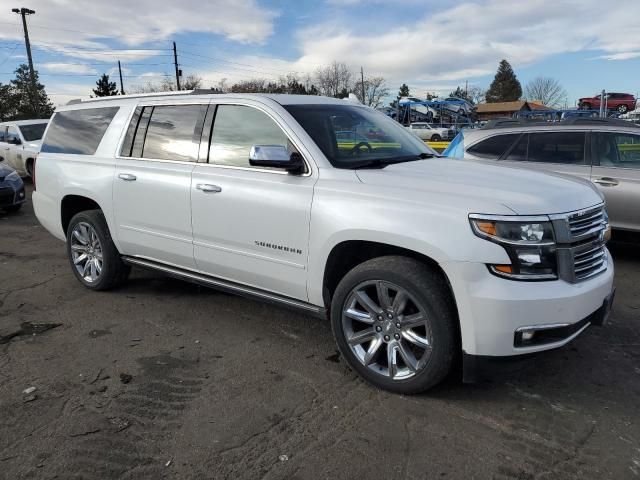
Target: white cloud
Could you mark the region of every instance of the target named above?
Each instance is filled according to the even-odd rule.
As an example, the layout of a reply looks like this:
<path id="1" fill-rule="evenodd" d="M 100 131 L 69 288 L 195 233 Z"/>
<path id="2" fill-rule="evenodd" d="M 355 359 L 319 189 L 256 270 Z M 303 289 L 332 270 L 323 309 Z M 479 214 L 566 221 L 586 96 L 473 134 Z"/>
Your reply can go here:
<path id="1" fill-rule="evenodd" d="M 257 4 L 255 0 L 235 0 L 231 2 L 223 0 L 182 0 L 178 2 L 169 0 L 113 0 L 109 2 L 98 2 L 91 0 L 33 0 L 28 6 L 37 12 L 29 18 L 31 40 L 36 46 L 40 44 L 54 48 L 61 46 L 80 48 L 104 48 L 103 39 L 114 39 L 126 45 L 139 45 L 145 42 L 165 40 L 180 32 L 198 32 L 220 34 L 232 40 L 247 43 L 263 43 L 272 33 L 276 13 Z M 19 17 L 14 14 L 16 28 L 5 27 L 0 30 L 0 39 L 21 39 L 22 33 L 19 27 Z M 9 12 L 14 5 L 10 0 L 0 0 L 0 11 Z"/>
<path id="2" fill-rule="evenodd" d="M 61 73 L 80 74 L 92 74 L 97 73 L 96 69 L 89 65 L 77 63 L 49 62 L 40 64 L 40 67 L 46 71 L 51 72 Z"/>
<path id="3" fill-rule="evenodd" d="M 632 59 L 636 58 L 640 58 L 640 51 L 634 51 L 630 52 L 624 52 L 618 53 L 599 56 L 593 59 L 601 59 L 613 61 L 619 61 Z"/>

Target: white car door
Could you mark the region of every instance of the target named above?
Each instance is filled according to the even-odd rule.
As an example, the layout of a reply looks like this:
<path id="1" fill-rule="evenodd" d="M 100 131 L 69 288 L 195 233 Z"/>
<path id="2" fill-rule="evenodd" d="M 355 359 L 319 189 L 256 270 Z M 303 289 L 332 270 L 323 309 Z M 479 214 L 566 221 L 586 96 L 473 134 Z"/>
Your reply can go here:
<path id="1" fill-rule="evenodd" d="M 147 105 L 136 109 L 116 164 L 113 187 L 114 216 L 118 239 L 124 254 L 140 257 L 188 269 L 194 270 L 191 218 L 191 174 L 197 160 L 200 137 L 207 105 L 197 104 L 164 104 Z"/>
<path id="2" fill-rule="evenodd" d="M 22 156 L 23 149 L 21 137 L 16 126 L 8 126 L 4 146 L 5 148 L 3 157 L 8 165 L 17 170 L 20 175 L 27 175 L 24 166 L 24 160 Z"/>
<path id="3" fill-rule="evenodd" d="M 6 138 L 7 126 L 5 125 L 0 125 L 0 160 L 8 164 L 7 159 L 7 153 L 10 147 L 6 142 Z"/>
<path id="4" fill-rule="evenodd" d="M 194 254 L 197 267 L 202 273 L 298 299 L 306 300 L 307 261 L 310 215 L 315 175 L 312 171 L 299 175 L 294 175 L 278 169 L 253 168 L 249 163 L 249 152 L 253 145 L 279 145 L 287 147 L 290 152 L 299 151 L 286 132 L 288 127 L 280 117 L 261 109 L 258 104 L 220 104 L 216 108 L 207 163 L 198 163 L 193 172 L 191 189 Z"/>

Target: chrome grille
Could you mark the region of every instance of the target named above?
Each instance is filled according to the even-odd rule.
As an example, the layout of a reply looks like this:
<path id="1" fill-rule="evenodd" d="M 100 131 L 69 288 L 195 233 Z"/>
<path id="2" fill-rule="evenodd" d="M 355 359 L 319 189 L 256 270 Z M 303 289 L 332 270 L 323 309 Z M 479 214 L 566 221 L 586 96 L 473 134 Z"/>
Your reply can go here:
<path id="1" fill-rule="evenodd" d="M 604 205 L 599 206 L 576 212 L 551 216 L 558 245 L 559 276 L 572 283 L 583 281 L 599 274 L 607 269 L 607 255 L 605 245 L 605 232 L 608 227 L 608 220 Z"/>

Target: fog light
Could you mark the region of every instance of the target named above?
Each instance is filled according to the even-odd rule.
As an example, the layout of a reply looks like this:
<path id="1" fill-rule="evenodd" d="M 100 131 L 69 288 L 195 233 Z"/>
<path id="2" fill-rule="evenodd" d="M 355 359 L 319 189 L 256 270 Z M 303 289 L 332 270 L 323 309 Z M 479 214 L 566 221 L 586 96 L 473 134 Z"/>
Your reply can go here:
<path id="1" fill-rule="evenodd" d="M 524 331 L 522 332 L 521 333 L 521 337 L 523 342 L 530 342 L 533 338 L 535 334 L 535 332 L 533 331 Z"/>
<path id="2" fill-rule="evenodd" d="M 20 198 L 22 198 L 26 195 L 25 194 L 24 192 L 20 192 L 19 195 Z"/>

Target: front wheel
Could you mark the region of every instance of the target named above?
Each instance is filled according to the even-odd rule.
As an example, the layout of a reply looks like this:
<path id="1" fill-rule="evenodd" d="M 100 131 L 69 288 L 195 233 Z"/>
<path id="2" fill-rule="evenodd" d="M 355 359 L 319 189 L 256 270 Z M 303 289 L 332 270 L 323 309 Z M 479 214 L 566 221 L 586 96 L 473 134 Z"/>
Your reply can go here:
<path id="1" fill-rule="evenodd" d="M 622 104 L 617 107 L 617 111 L 621 114 L 623 114 L 627 113 L 628 109 L 627 105 Z"/>
<path id="2" fill-rule="evenodd" d="M 441 136 L 437 134 L 435 134 L 431 137 L 431 141 L 436 142 L 442 141 L 441 140 Z"/>
<path id="3" fill-rule="evenodd" d="M 427 266 L 411 258 L 399 256 L 386 256 L 367 261 L 351 270 L 339 283 L 331 303 L 331 318 L 332 328 L 338 347 L 350 366 L 368 382 L 382 389 L 404 394 L 417 393 L 432 387 L 444 379 L 450 371 L 457 352 L 457 320 L 454 303 L 441 275 Z"/>
<path id="4" fill-rule="evenodd" d="M 123 263 L 115 245 L 112 240 L 105 218 L 100 210 L 90 210 L 78 213 L 71 220 L 67 230 L 67 245 L 68 257 L 73 271 L 77 279 L 86 287 L 93 290 L 107 290 L 118 286 L 126 281 L 130 271 L 130 267 Z"/>

